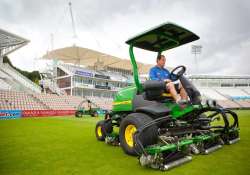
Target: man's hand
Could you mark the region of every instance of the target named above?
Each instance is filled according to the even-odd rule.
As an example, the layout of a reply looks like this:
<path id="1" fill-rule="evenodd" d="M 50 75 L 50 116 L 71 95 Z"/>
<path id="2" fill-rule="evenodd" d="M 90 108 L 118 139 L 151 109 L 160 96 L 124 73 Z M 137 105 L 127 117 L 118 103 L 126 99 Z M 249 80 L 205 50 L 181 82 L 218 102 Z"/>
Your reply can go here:
<path id="1" fill-rule="evenodd" d="M 165 79 L 164 82 L 167 83 L 171 82 L 171 80 L 169 79 Z"/>

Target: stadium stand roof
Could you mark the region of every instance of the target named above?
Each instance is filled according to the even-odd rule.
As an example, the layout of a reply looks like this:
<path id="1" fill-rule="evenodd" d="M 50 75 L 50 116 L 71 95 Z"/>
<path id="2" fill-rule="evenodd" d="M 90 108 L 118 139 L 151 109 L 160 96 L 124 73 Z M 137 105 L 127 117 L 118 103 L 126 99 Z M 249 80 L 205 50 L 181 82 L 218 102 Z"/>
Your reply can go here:
<path id="1" fill-rule="evenodd" d="M 39 93 L 41 92 L 41 88 L 36 84 L 23 75 L 22 74 L 7 63 L 3 63 L 3 57 L 13 52 L 29 43 L 29 40 L 26 39 L 19 36 L 6 31 L 2 29 L 0 29 L 0 77 L 2 86 L 0 86 L 0 89 L 10 90 L 25 91 L 30 92 L 30 91 Z"/>
<path id="2" fill-rule="evenodd" d="M 71 63 L 75 64 L 84 65 L 88 67 L 93 67 L 98 66 L 107 67 L 131 71 L 132 67 L 130 63 L 130 60 L 123 59 L 103 53 L 89 49 L 76 46 L 71 46 L 73 47 L 67 47 L 54 50 L 47 53 L 47 54 L 43 56 L 43 59 L 57 59 L 62 61 L 66 63 Z M 153 65 L 141 63 L 138 62 L 138 67 L 140 75 L 141 74 L 147 74 L 149 70 Z"/>
<path id="3" fill-rule="evenodd" d="M 0 29 L 0 57 L 2 57 L 7 55 L 20 48 L 24 46 L 28 43 L 29 43 L 29 40 L 23 38 L 19 36 L 8 32 L 2 29 Z"/>

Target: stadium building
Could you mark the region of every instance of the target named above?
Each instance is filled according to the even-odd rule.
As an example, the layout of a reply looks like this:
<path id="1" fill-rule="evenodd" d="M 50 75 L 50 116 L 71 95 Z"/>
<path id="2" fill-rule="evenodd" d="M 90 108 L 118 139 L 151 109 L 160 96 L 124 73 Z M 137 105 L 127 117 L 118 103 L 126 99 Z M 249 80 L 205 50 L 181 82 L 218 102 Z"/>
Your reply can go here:
<path id="1" fill-rule="evenodd" d="M 65 91 L 69 95 L 78 96 L 86 98 L 92 101 L 97 104 L 103 108 L 107 109 L 111 109 L 112 100 L 117 91 L 122 88 L 129 86 L 133 84 L 132 69 L 131 65 L 129 60 L 119 58 L 99 52 L 92 50 L 75 46 L 64 48 L 52 51 L 46 54 L 43 58 L 48 59 L 52 59 L 54 63 L 53 72 L 53 76 L 61 90 Z M 141 74 L 147 74 L 152 65 L 137 63 Z M 143 77 L 141 77 L 141 78 L 143 82 Z"/>
<path id="2" fill-rule="evenodd" d="M 47 53 L 43 58 L 53 60 L 53 67 L 50 71 L 42 72 L 40 85 L 37 85 L 21 74 L 7 63 L 3 63 L 3 57 L 24 46 L 29 42 L 28 40 L 0 29 L 0 110 L 23 110 L 25 115 L 38 115 L 35 111 L 46 111 L 46 115 L 54 115 L 58 114 L 63 115 L 73 114 L 82 100 L 89 100 L 98 107 L 105 110 L 110 110 L 112 107 L 112 99 L 119 89 L 129 86 L 133 84 L 132 68 L 129 60 L 119 58 L 96 51 L 75 46 L 58 49 Z M 216 100 L 220 106 L 230 108 L 242 109 L 243 108 L 250 108 L 250 76 L 228 76 L 198 75 L 189 75 L 188 77 L 201 92 L 203 98 Z M 141 82 L 145 81 L 149 70 L 153 65 L 138 63 Z"/>

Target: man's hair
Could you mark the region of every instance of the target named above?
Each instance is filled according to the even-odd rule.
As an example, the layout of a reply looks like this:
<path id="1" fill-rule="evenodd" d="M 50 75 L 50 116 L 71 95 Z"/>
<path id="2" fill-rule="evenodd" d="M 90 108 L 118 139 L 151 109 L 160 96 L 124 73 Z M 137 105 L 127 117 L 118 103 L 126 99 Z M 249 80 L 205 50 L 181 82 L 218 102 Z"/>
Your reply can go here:
<path id="1" fill-rule="evenodd" d="M 156 62 L 158 62 L 163 56 L 164 58 L 164 55 L 158 54 L 157 57 Z"/>

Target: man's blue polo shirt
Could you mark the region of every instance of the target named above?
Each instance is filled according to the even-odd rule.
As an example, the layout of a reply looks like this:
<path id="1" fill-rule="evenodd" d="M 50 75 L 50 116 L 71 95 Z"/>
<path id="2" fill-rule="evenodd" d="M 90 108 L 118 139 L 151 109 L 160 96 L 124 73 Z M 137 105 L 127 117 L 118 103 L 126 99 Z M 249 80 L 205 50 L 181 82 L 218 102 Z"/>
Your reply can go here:
<path id="1" fill-rule="evenodd" d="M 170 79 L 169 74 L 170 76 L 170 73 L 167 69 L 158 67 L 159 66 L 155 66 L 151 68 L 149 74 L 150 81 L 151 80 L 155 80 L 162 81 L 166 79 Z"/>

